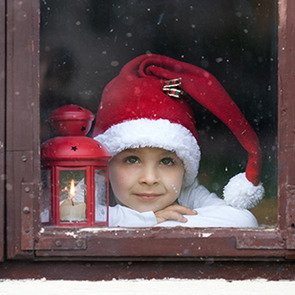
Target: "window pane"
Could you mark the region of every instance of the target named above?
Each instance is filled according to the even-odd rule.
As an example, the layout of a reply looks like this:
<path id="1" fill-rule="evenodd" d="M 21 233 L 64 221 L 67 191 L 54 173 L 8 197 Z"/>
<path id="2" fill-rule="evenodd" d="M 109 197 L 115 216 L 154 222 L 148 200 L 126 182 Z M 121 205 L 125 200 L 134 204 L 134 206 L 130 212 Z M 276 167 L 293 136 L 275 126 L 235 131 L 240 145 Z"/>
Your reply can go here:
<path id="1" fill-rule="evenodd" d="M 107 221 L 106 200 L 106 195 L 107 191 L 106 186 L 106 182 L 105 171 L 101 170 L 95 170 L 95 222 L 105 222 Z"/>
<path id="2" fill-rule="evenodd" d="M 40 210 L 41 214 L 40 215 L 40 219 L 42 223 L 46 223 L 50 222 L 51 218 L 51 174 L 50 170 L 44 169 L 42 169 L 41 172 L 43 197 Z"/>
<path id="3" fill-rule="evenodd" d="M 260 224 L 274 225 L 277 221 L 277 168 L 276 164 L 277 142 L 277 30 L 276 1 L 247 1 L 225 0 L 216 1 L 198 0 L 169 0 L 157 1 L 153 0 L 135 1 L 128 0 L 104 1 L 80 0 L 72 1 L 44 0 L 41 3 L 41 46 L 40 50 L 41 64 L 41 135 L 42 141 L 52 136 L 47 121 L 50 112 L 61 105 L 75 103 L 96 112 L 102 90 L 109 81 L 118 74 L 121 67 L 136 56 L 150 52 L 164 55 L 202 67 L 212 73 L 221 83 L 230 94 L 257 133 L 261 143 L 263 158 L 262 181 L 266 191 L 265 199 L 253 210 Z M 247 155 L 227 128 L 209 112 L 197 106 L 195 112 L 202 156 L 199 179 L 209 190 L 222 196 L 223 188 L 231 177 L 245 170 Z"/>

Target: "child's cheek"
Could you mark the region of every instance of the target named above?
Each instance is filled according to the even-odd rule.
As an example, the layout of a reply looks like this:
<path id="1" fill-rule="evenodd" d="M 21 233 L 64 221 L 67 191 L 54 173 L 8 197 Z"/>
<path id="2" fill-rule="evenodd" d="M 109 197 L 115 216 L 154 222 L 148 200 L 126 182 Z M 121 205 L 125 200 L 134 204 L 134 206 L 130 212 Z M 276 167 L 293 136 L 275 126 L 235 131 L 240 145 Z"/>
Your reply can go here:
<path id="1" fill-rule="evenodd" d="M 179 185 L 171 184 L 171 189 L 175 194 L 176 195 L 178 196 L 180 192 Z"/>
<path id="2" fill-rule="evenodd" d="M 169 185 L 171 193 L 175 194 L 175 196 L 179 196 L 182 186 L 183 183 L 184 173 L 180 168 L 178 171 L 172 171 L 174 172 L 169 175 L 171 176 L 167 178 L 167 181 L 169 181 Z"/>

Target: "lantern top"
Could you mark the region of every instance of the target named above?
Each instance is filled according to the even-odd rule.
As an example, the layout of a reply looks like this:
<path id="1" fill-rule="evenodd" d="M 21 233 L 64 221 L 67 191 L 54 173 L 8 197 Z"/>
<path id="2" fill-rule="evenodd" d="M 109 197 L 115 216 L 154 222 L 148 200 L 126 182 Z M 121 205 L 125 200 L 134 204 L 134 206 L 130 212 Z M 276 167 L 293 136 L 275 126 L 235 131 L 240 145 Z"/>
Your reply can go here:
<path id="1" fill-rule="evenodd" d="M 87 134 L 90 130 L 92 122 L 94 119 L 93 113 L 86 109 L 74 104 L 70 104 L 58 108 L 51 113 L 49 120 L 53 128 L 57 135 L 66 136 L 82 136 Z"/>
<path id="2" fill-rule="evenodd" d="M 50 116 L 50 121 L 58 136 L 48 140 L 41 145 L 41 157 L 44 165 L 54 165 L 61 162 L 65 165 L 79 166 L 88 161 L 90 166 L 99 164 L 106 165 L 110 157 L 110 156 L 106 148 L 97 141 L 91 138 L 84 136 L 89 132 L 94 116 L 90 111 L 77 105 L 72 104 L 66 105 L 54 110 Z"/>
<path id="3" fill-rule="evenodd" d="M 41 154 L 42 162 L 46 165 L 51 165 L 55 162 L 65 161 L 74 166 L 82 165 L 84 161 L 89 161 L 93 162 L 93 165 L 100 163 L 101 164 L 105 163 L 105 166 L 111 157 L 105 147 L 98 142 L 91 138 L 83 136 L 67 136 L 65 137 L 56 137 L 48 140 L 42 144 L 41 149 Z"/>

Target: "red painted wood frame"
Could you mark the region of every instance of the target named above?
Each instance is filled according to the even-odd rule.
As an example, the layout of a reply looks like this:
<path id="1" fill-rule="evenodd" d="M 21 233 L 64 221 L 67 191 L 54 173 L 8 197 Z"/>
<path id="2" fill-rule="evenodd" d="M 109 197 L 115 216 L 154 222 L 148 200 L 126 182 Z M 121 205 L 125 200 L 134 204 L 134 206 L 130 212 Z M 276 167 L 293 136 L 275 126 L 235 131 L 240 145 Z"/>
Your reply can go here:
<path id="1" fill-rule="evenodd" d="M 295 258 L 295 161 L 294 153 L 295 131 L 295 103 L 293 96 L 295 89 L 295 60 L 293 56 L 295 48 L 294 28 L 295 24 L 295 2 L 291 0 L 279 0 L 278 53 L 279 58 L 278 77 L 279 124 L 278 145 L 278 179 L 279 185 L 278 200 L 279 204 L 278 225 L 272 228 L 243 229 L 201 228 L 163 228 L 121 229 L 89 231 L 74 227 L 64 228 L 40 225 L 39 218 L 38 199 L 40 198 L 39 117 L 38 69 L 39 65 L 38 47 L 39 37 L 39 1 L 34 0 L 21 2 L 14 0 L 7 2 L 7 101 L 7 150 L 6 154 L 7 170 L 7 181 L 13 184 L 11 190 L 7 192 L 7 255 L 8 259 L 25 257 L 37 260 L 63 259 L 96 260 L 195 260 L 212 259 L 216 260 L 235 259 L 243 260 L 260 259 L 284 260 Z M 21 16 L 26 12 L 26 22 Z M 20 98 L 17 92 L 22 94 Z"/>
<path id="2" fill-rule="evenodd" d="M 5 150 L 6 146 L 5 141 L 5 93 L 6 89 L 5 84 L 5 56 L 6 52 L 5 47 L 5 38 L 6 20 L 5 13 L 6 15 L 5 8 L 5 0 L 0 0 L 0 261 L 2 261 L 4 257 L 4 207 L 5 185 Z"/>

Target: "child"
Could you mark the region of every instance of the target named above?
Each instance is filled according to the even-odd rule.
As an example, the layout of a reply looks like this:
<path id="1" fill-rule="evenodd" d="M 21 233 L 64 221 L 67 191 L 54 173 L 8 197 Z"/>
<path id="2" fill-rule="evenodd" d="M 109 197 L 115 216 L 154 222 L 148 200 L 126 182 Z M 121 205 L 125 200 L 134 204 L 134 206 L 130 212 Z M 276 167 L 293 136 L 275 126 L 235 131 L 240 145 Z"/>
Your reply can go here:
<path id="1" fill-rule="evenodd" d="M 95 139 L 104 145 L 113 157 L 110 163 L 110 181 L 118 205 L 110 208 L 110 226 L 157 226 L 222 227 L 250 227 L 257 226 L 256 218 L 247 209 L 255 206 L 263 196 L 264 190 L 259 182 L 261 162 L 260 148 L 257 136 L 235 104 L 224 89 L 212 75 L 198 67 L 160 55 L 148 54 L 137 57 L 125 65 L 119 74 L 105 87 L 97 114 L 94 132 Z M 240 143 L 248 153 L 248 162 L 245 173 L 239 174 L 232 178 L 224 189 L 224 200 L 220 199 L 198 183 L 197 178 L 200 156 L 198 141 L 198 134 L 195 124 L 193 110 L 189 100 L 194 100 L 210 111 L 229 127 Z"/>

